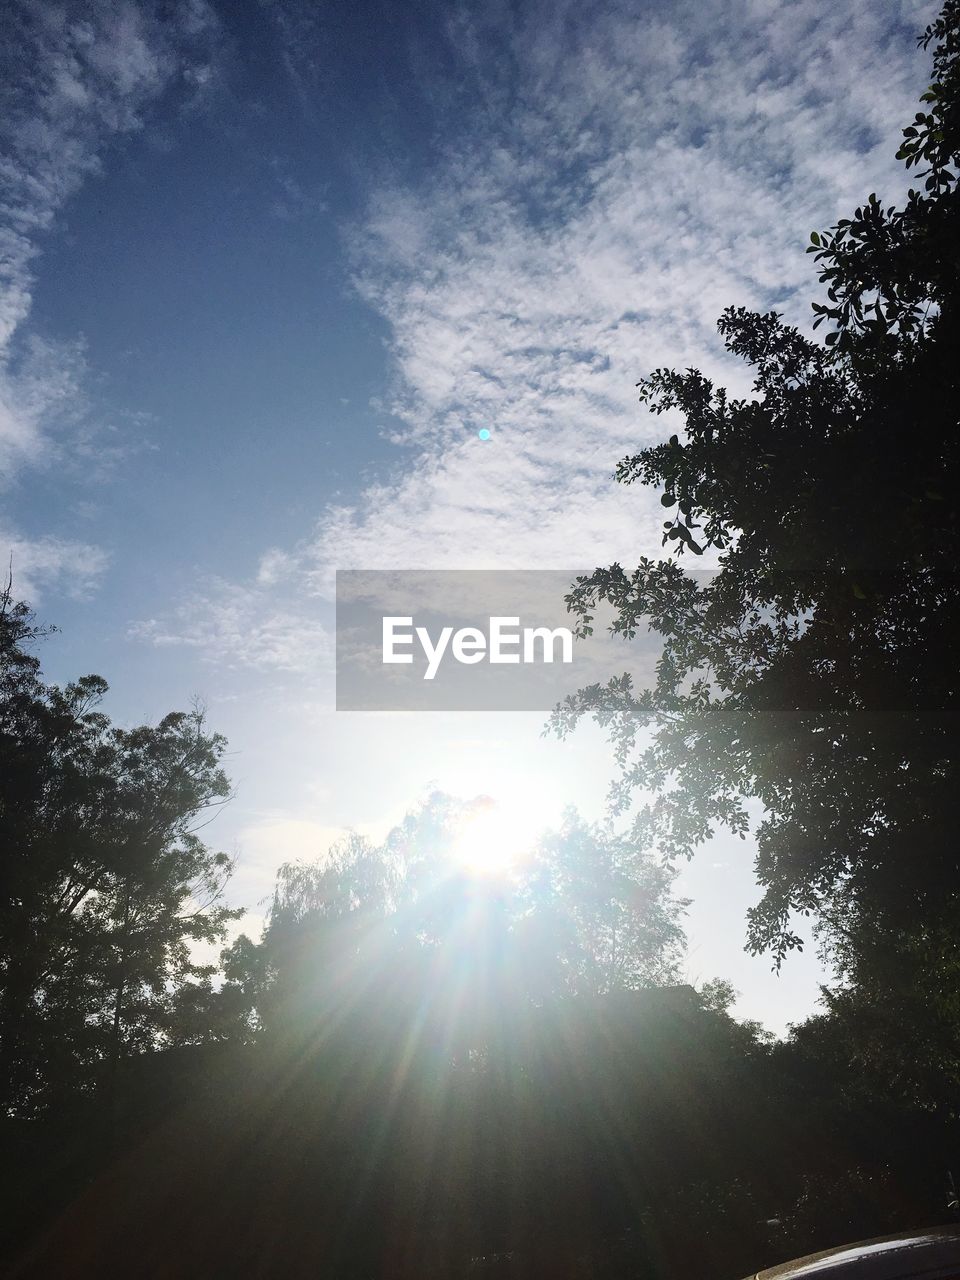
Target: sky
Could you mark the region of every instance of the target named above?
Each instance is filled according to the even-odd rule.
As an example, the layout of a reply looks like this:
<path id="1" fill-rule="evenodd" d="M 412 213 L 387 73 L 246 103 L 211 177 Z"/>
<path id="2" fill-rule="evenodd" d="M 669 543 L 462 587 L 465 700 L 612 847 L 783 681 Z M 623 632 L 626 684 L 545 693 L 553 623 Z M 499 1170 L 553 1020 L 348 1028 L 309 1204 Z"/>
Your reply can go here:
<path id="1" fill-rule="evenodd" d="M 930 3 L 807 0 L 653 4 L 624 0 L 411 0 L 407 3 L 270 0 L 57 3 L 9 0 L 0 42 L 0 553 L 13 558 L 15 590 L 61 631 L 43 643 L 44 669 L 57 681 L 95 670 L 111 682 L 106 708 L 120 724 L 143 723 L 199 697 L 231 744 L 227 763 L 237 792 L 206 834 L 239 860 L 230 893 L 256 933 L 280 862 L 318 856 L 347 828 L 380 835 L 431 789 L 492 797 L 525 833 L 555 824 L 568 802 L 599 819 L 615 765 L 601 732 L 588 725 L 564 743 L 542 737 L 541 713 L 339 713 L 332 709 L 335 569 L 585 568 L 660 554 L 658 494 L 612 482 L 617 459 L 670 432 L 637 403 L 636 381 L 659 365 L 696 366 L 737 392 L 749 390 L 743 369 L 722 351 L 714 325 L 725 305 L 777 310 L 807 330 L 818 285 L 805 244 L 873 192 L 894 200 L 908 185 L 894 154 L 929 70 L 915 38 L 936 12 Z M 740 992 L 736 1011 L 779 1031 L 813 1011 L 824 975 L 810 948 L 773 975 L 769 960 L 744 954 L 745 908 L 756 900 L 751 843 L 717 837 L 680 873 L 679 890 L 689 898 L 687 978 L 728 977 Z"/>

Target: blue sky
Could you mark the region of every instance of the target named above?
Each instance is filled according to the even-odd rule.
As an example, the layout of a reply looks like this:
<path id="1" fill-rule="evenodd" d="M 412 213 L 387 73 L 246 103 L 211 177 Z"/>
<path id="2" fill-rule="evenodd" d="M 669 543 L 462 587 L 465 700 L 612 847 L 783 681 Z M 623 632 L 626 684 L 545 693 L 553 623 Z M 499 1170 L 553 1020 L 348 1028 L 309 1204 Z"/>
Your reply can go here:
<path id="1" fill-rule="evenodd" d="M 238 795 L 209 833 L 240 859 L 233 895 L 256 912 L 281 860 L 317 854 L 345 826 L 380 832 L 431 785 L 495 794 L 504 806 L 546 826 L 570 799 L 597 816 L 612 765 L 600 735 L 587 729 L 565 745 L 543 741 L 536 715 L 354 716 L 332 712 L 332 573 L 337 568 L 559 567 L 634 560 L 659 549 L 657 496 L 611 484 L 617 457 L 664 431 L 636 404 L 635 381 L 656 364 L 698 365 L 741 390 L 744 373 L 719 352 L 714 321 L 727 303 L 777 309 L 806 326 L 816 283 L 804 243 L 874 190 L 895 198 L 906 183 L 893 155 L 927 71 L 913 39 L 935 12 L 932 4 L 749 0 L 667 6 L 625 2 L 316 4 L 305 1 L 57 4 L 14 2 L 2 59 L 4 143 L 0 276 L 0 543 L 13 551 L 17 585 L 63 633 L 46 643 L 45 664 L 58 679 L 95 669 L 111 680 L 109 711 L 122 722 L 157 716 L 199 694 L 230 741 Z M 806 956 L 777 979 L 742 951 L 744 907 L 752 900 L 749 847 L 719 840 L 683 872 L 683 889 L 692 896 L 690 977 L 730 976 L 742 992 L 740 1010 L 779 1028 L 812 1008 L 820 972 Z"/>

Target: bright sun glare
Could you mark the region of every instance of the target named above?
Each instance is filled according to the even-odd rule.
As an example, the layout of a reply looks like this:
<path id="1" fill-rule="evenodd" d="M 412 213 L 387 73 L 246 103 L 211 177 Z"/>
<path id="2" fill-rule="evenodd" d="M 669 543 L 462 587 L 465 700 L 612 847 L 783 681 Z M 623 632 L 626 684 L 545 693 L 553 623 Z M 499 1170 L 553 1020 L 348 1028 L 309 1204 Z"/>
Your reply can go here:
<path id="1" fill-rule="evenodd" d="M 487 796 L 477 798 L 459 819 L 452 846 L 452 857 L 463 869 L 474 875 L 503 875 L 515 867 L 529 850 L 535 834 L 530 828 L 529 816 L 519 813 Z"/>

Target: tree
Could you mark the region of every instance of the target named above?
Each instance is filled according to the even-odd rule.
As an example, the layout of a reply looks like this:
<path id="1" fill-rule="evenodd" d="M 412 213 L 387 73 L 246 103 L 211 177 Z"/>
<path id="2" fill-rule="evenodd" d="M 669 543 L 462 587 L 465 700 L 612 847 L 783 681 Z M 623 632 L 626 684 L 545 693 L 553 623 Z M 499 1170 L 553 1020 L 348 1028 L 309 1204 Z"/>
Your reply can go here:
<path id="1" fill-rule="evenodd" d="M 543 835 L 523 894 L 530 907 L 521 922 L 530 959 L 537 953 L 557 972 L 556 984 L 574 994 L 597 995 L 678 981 L 678 964 L 685 942 L 680 920 L 688 902 L 671 895 L 674 873 L 644 853 L 630 838 L 607 827 L 585 822 L 573 808 L 566 811 L 560 829 Z"/>
<path id="2" fill-rule="evenodd" d="M 191 959 L 191 943 L 221 940 L 227 921 L 237 915 L 219 902 L 231 865 L 227 856 L 209 851 L 193 829 L 200 814 L 229 795 L 229 784 L 220 765 L 226 742 L 207 732 L 202 710 L 168 715 L 156 727 L 116 728 L 97 707 L 108 687 L 101 678 L 89 675 L 63 688 L 45 683 L 31 645 L 43 635 L 26 606 L 12 601 L 9 586 L 0 599 L 0 842 L 4 850 L 0 904 L 0 1099 L 6 1112 L 38 1110 L 59 1093 L 92 1086 L 107 1071 L 114 1076 L 124 1056 L 159 1043 L 184 985 L 208 972 Z"/>
<path id="3" fill-rule="evenodd" d="M 590 715 L 610 730 L 622 768 L 612 794 L 614 809 L 626 810 L 639 789 L 654 795 L 637 813 L 632 836 L 671 859 L 687 856 L 721 824 L 744 838 L 750 825 L 744 798 L 760 800 L 756 868 L 763 895 L 749 917 L 749 946 L 780 959 L 801 942 L 789 925 L 792 912 L 817 913 L 826 941 L 839 947 L 864 928 L 915 929 L 918 921 L 956 918 L 958 903 L 954 799 L 958 784 L 958 592 L 960 456 L 957 373 L 960 224 L 956 170 L 960 149 L 960 5 L 950 0 L 920 42 L 934 47 L 934 80 L 899 154 L 924 182 L 901 209 L 882 206 L 875 195 L 829 232 L 810 237 L 828 302 L 815 305 L 816 322 L 835 325 L 822 346 L 776 316 L 729 308 L 718 323 L 726 348 L 755 370 L 754 395 L 734 400 L 696 370 L 658 370 L 640 384 L 641 398 L 655 414 L 679 411 L 684 431 L 619 463 L 617 480 L 663 487 L 664 541 L 676 554 L 667 561 L 644 560 L 632 574 L 615 565 L 579 580 L 567 601 L 587 633 L 601 600 L 615 606 L 614 632 L 630 637 L 645 623 L 664 644 L 653 688 L 636 691 L 629 676 L 582 690 L 555 709 L 551 727 L 562 735 Z M 709 552 L 714 562 L 699 582 L 680 567 L 683 555 Z"/>
<path id="4" fill-rule="evenodd" d="M 586 823 L 571 809 L 558 831 L 545 833 L 530 857 L 503 876 L 467 874 L 456 862 L 457 833 L 485 809 L 480 800 L 465 804 L 437 792 L 377 844 L 353 834 L 313 864 L 289 864 L 281 868 L 257 966 L 251 966 L 251 983 L 260 985 L 260 1013 L 267 1036 L 314 1036 L 318 1027 L 336 1028 L 361 1015 L 378 1024 L 384 1037 L 413 1021 L 461 1057 L 504 1034 L 534 1006 L 572 995 L 592 995 L 674 981 L 684 940 L 680 920 L 685 904 L 671 895 L 674 874 L 639 851 L 627 838 Z"/>

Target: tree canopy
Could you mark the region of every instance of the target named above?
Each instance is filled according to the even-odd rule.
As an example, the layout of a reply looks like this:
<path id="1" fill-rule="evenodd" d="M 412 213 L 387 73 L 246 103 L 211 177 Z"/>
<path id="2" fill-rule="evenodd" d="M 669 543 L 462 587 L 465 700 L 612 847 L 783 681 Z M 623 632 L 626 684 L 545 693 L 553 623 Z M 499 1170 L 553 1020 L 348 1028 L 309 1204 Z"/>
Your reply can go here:
<path id="1" fill-rule="evenodd" d="M 40 1108 L 62 1093 L 92 1087 L 129 1055 L 160 1043 L 176 1024 L 181 1002 L 190 1000 L 190 987 L 215 970 L 193 960 L 193 944 L 222 941 L 227 922 L 237 915 L 218 902 L 232 862 L 204 845 L 194 828 L 200 815 L 229 796 L 229 784 L 221 765 L 225 741 L 207 732 L 202 711 L 170 713 L 157 726 L 117 727 L 97 708 L 108 688 L 101 678 L 87 675 L 63 688 L 44 682 L 33 646 L 44 636 L 26 605 L 12 601 L 9 586 L 0 598 L 0 844 L 4 850 L 0 902 L 0 1094 L 4 1111 Z"/>

